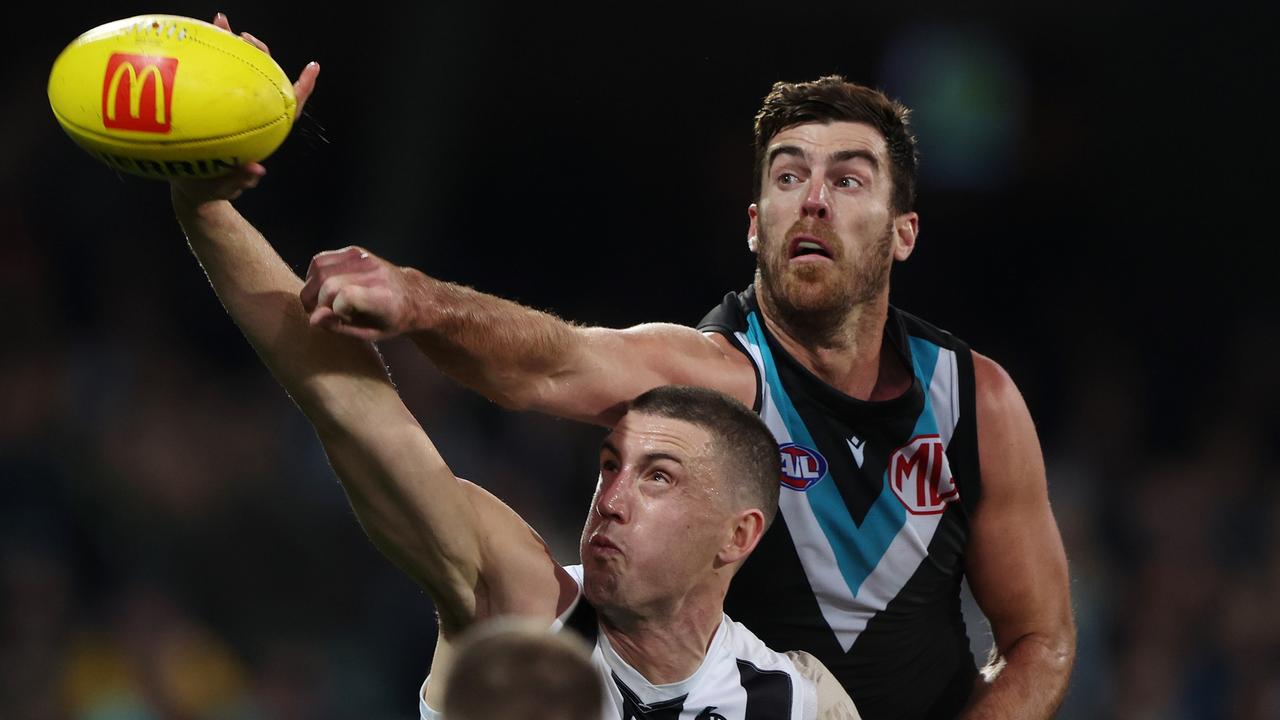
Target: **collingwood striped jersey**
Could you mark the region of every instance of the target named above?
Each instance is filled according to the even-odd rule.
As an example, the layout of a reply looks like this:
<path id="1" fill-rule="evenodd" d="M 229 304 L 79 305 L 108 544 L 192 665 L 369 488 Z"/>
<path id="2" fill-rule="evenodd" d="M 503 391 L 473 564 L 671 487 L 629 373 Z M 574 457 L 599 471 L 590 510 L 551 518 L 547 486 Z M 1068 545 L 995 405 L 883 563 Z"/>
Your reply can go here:
<path id="1" fill-rule="evenodd" d="M 749 630 L 724 615 L 699 668 L 684 681 L 653 686 L 614 651 L 605 633 L 600 632 L 595 611 L 582 595 L 582 565 L 565 568 L 579 584 L 579 599 L 552 626 L 553 631 L 567 628 L 580 633 L 593 647 L 591 662 L 603 680 L 604 720 L 817 720 L 819 705 L 838 707 L 823 716 L 832 720 L 857 720 L 858 716 L 833 680 L 826 681 L 841 697 L 833 704 L 830 689 L 821 689 L 827 671 L 807 653 L 780 653 L 772 651 Z M 441 715 L 427 705 L 420 697 L 421 720 L 441 720 Z"/>
<path id="2" fill-rule="evenodd" d="M 731 294 L 700 323 L 699 330 L 721 333 L 752 361 L 758 380 L 755 407 L 780 443 L 782 467 L 779 516 L 732 582 L 725 609 L 772 647 L 803 649 L 817 657 L 846 687 L 864 718 L 950 718 L 959 713 L 970 693 L 977 673 L 958 601 L 969 522 L 980 492 L 975 421 L 973 359 L 967 344 L 891 306 L 882 351 L 896 353 L 915 376 L 911 388 L 900 397 L 875 403 L 850 398 L 817 378 L 779 346 L 763 323 L 753 290 Z"/>

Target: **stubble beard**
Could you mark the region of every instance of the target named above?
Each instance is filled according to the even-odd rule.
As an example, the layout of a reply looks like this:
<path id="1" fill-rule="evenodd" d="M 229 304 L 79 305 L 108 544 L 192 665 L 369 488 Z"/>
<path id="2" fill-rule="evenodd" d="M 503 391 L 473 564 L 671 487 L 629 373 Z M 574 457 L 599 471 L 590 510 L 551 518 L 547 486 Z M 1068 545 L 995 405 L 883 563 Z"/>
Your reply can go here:
<path id="1" fill-rule="evenodd" d="M 778 247 L 767 235 L 762 222 L 759 230 L 760 240 L 757 258 L 757 280 L 763 295 L 760 299 L 776 320 L 792 330 L 807 334 L 826 334 L 837 331 L 851 311 L 878 299 L 887 288 L 892 261 L 893 223 L 857 258 L 849 258 L 833 231 L 826 224 L 798 222 L 788 230 Z M 832 254 L 832 264 L 822 263 L 792 265 L 788 250 L 792 236 L 801 232 L 817 235 L 825 241 Z"/>

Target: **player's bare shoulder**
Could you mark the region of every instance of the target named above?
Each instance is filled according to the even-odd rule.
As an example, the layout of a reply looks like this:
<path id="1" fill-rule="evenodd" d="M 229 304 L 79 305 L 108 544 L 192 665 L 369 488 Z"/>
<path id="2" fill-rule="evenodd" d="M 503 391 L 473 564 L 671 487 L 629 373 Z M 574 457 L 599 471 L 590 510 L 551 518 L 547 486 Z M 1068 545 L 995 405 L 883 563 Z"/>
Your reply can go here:
<path id="1" fill-rule="evenodd" d="M 1040 478 L 1039 486 L 1043 484 L 1043 461 L 1036 431 L 1027 403 L 1009 373 L 995 361 L 975 351 L 973 355 L 974 362 L 976 418 L 980 461 L 983 471 L 984 495 L 997 494 L 1006 481 L 1018 485 L 1025 484 L 1022 479 L 1028 477 Z"/>
<path id="2" fill-rule="evenodd" d="M 834 677 L 821 661 L 809 653 L 801 651 L 789 651 L 784 654 L 790 658 L 800 674 L 815 684 L 817 698 L 817 720 L 860 720 L 860 715 L 854 703 L 838 680 Z"/>
<path id="3" fill-rule="evenodd" d="M 973 353 L 975 389 L 979 411 L 984 409 L 993 410 L 1022 404 L 1022 397 L 1012 377 L 998 362 L 974 350 Z"/>

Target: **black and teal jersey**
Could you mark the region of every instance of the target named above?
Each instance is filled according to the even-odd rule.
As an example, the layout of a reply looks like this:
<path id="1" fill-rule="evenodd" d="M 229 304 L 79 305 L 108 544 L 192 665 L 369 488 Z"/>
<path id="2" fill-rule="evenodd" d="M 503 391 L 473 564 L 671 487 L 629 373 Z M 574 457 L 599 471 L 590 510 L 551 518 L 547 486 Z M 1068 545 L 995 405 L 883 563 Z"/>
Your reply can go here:
<path id="1" fill-rule="evenodd" d="M 841 680 L 866 720 L 955 717 L 969 696 L 977 673 L 960 609 L 960 591 L 971 516 L 981 491 L 976 439 L 973 361 L 969 346 L 951 335 L 891 306 L 882 351 L 896 353 L 915 376 L 910 389 L 896 399 L 874 402 L 856 400 L 827 385 L 787 354 L 765 328 L 752 287 L 743 293 L 731 294 L 698 325 L 701 330 L 721 333 L 752 361 L 758 377 L 755 407 L 780 443 L 782 468 L 779 516 L 732 583 L 725 610 L 773 648 L 811 652 Z"/>

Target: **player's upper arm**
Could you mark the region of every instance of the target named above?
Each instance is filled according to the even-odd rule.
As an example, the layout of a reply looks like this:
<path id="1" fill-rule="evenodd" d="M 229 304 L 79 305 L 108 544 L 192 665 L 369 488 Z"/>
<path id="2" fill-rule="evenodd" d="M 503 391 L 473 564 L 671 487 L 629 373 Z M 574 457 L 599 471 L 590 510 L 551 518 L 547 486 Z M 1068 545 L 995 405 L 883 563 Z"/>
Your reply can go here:
<path id="1" fill-rule="evenodd" d="M 559 591 L 556 573 L 558 567 L 540 539 L 515 513 L 486 491 L 455 477 L 418 424 L 389 385 L 380 393 L 389 393 L 379 401 L 370 402 L 364 422 L 340 429 L 321 428 L 320 437 L 361 524 L 380 550 L 431 594 L 439 612 L 443 632 L 463 628 L 479 617 L 502 612 L 544 613 L 554 618 Z"/>
<path id="2" fill-rule="evenodd" d="M 1070 656 L 1074 647 L 1074 628 L 1070 606 L 1067 561 L 1058 528 L 1050 508 L 1044 461 L 1035 428 L 1024 400 L 1011 378 L 998 364 L 974 352 L 979 458 L 983 492 L 974 515 L 966 555 L 966 568 L 975 598 L 991 623 L 997 646 L 1002 652 L 1019 639 L 1034 635 L 1055 652 Z"/>
<path id="3" fill-rule="evenodd" d="M 609 426 L 618 420 L 626 403 L 643 392 L 662 385 L 677 384 L 712 388 L 728 394 L 749 406 L 755 401 L 756 377 L 749 360 L 720 335 L 702 332 L 686 326 L 653 323 L 622 330 L 603 328 L 580 328 L 572 362 L 540 383 L 529 403 L 530 409 Z"/>

